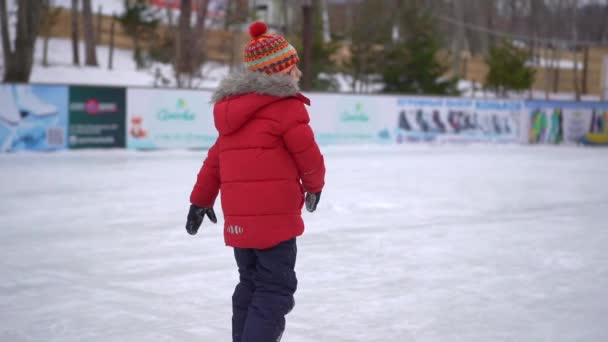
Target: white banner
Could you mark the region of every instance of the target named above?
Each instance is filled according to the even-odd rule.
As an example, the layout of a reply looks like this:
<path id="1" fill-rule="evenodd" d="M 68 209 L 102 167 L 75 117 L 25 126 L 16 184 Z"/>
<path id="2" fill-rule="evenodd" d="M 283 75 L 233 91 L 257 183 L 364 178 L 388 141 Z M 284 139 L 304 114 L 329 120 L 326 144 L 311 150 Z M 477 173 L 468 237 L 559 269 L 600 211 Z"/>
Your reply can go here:
<path id="1" fill-rule="evenodd" d="M 211 92 L 191 90 L 147 89 L 127 89 L 127 147 L 139 149 L 178 148 L 208 148 L 216 141 L 217 133 L 213 121 L 212 106 L 210 102 Z"/>
<path id="2" fill-rule="evenodd" d="M 369 96 L 313 94 L 309 96 L 311 100 L 311 107 L 307 108 L 311 118 L 311 123 L 317 140 L 321 145 L 336 144 L 373 143 L 391 142 L 389 130 L 395 127 L 396 122 L 394 101 L 391 97 L 383 96 Z"/>

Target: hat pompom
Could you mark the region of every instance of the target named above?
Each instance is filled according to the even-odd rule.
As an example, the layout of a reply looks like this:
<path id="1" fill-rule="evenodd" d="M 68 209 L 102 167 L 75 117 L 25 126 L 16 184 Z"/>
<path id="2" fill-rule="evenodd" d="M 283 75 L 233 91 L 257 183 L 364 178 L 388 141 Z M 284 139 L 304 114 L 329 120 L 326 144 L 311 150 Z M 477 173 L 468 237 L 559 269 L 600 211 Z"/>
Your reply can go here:
<path id="1" fill-rule="evenodd" d="M 262 22 L 255 22 L 249 27 L 249 31 L 251 38 L 255 39 L 259 37 L 267 32 L 268 28 L 266 24 Z"/>

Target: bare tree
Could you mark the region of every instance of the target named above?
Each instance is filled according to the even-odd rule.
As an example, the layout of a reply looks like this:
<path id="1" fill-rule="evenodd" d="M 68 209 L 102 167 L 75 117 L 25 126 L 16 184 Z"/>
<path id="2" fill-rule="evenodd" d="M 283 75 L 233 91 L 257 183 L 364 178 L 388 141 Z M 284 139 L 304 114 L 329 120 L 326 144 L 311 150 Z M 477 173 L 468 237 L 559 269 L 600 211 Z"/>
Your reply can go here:
<path id="1" fill-rule="evenodd" d="M 72 62 L 75 66 L 80 64 L 79 41 L 79 15 L 80 13 L 79 8 L 79 4 L 80 0 L 71 0 L 71 28 L 72 50 Z"/>
<path id="2" fill-rule="evenodd" d="M 312 61 L 313 17 L 313 2 L 310 0 L 301 0 L 303 24 L 303 35 L 302 39 L 303 43 L 303 73 L 302 88 L 309 91 L 312 87 Z"/>
<path id="3" fill-rule="evenodd" d="M 194 41 L 193 50 L 194 50 L 191 73 L 194 73 L 196 68 L 198 70 L 204 63 L 206 59 L 206 54 L 204 49 L 206 40 L 205 35 L 205 24 L 207 17 L 209 0 L 198 0 L 197 16 L 196 23 L 196 36 L 194 37 Z"/>
<path id="4" fill-rule="evenodd" d="M 17 14 L 16 35 L 14 43 L 14 49 L 11 47 L 6 0 L 0 0 L 0 27 L 2 40 L 3 54 L 5 63 L 4 76 L 4 82 L 28 82 L 32 70 L 35 42 L 39 32 L 43 6 L 48 5 L 48 1 L 32 0 L 19 0 Z"/>
<path id="5" fill-rule="evenodd" d="M 458 23 L 456 28 L 456 36 L 453 40 L 452 49 L 452 74 L 455 76 L 461 76 L 462 66 L 462 54 L 463 50 L 468 50 L 468 45 L 466 41 L 464 24 L 465 20 L 464 14 L 463 3 L 462 1 L 453 1 L 454 8 L 454 12 L 456 16 Z"/>
<path id="6" fill-rule="evenodd" d="M 577 1 L 572 1 L 571 5 L 572 7 L 572 34 L 574 43 L 574 47 L 573 51 L 574 55 L 574 76 L 573 78 L 575 94 L 575 100 L 580 102 L 581 91 L 580 87 L 579 74 L 579 52 L 578 37 L 579 39 L 577 23 L 578 15 L 578 5 Z"/>
<path id="7" fill-rule="evenodd" d="M 191 14 L 192 12 L 192 0 L 182 0 L 180 6 L 180 15 L 178 23 L 177 39 L 176 44 L 176 59 L 174 68 L 175 70 L 176 82 L 178 87 L 183 87 L 188 83 L 188 79 L 191 71 L 192 59 L 192 51 L 191 47 L 192 39 Z"/>
<path id="8" fill-rule="evenodd" d="M 103 10 L 102 5 L 98 6 L 98 10 L 96 18 L 96 35 L 95 33 L 96 40 L 96 44 L 101 44 L 102 27 L 103 23 Z"/>
<path id="9" fill-rule="evenodd" d="M 112 16 L 110 30 L 109 54 L 108 57 L 108 69 L 111 70 L 113 69 L 114 43 L 115 45 L 115 26 L 117 19 L 115 12 Z"/>
<path id="10" fill-rule="evenodd" d="M 168 2 L 167 0 L 166 10 L 166 14 L 169 28 L 172 28 L 174 24 L 173 7 L 173 0 L 169 0 Z"/>
<path id="11" fill-rule="evenodd" d="M 53 8 L 45 5 L 43 8 L 42 20 L 40 30 L 40 32 L 43 37 L 43 58 L 42 62 L 43 66 L 48 66 L 48 48 L 53 29 L 57 23 L 58 18 L 61 13 L 62 8 L 60 7 Z"/>
<path id="12" fill-rule="evenodd" d="M 92 13 L 91 0 L 82 0 L 83 8 L 83 26 L 85 42 L 85 65 L 92 66 L 98 66 L 96 51 L 96 43 L 95 32 Z"/>

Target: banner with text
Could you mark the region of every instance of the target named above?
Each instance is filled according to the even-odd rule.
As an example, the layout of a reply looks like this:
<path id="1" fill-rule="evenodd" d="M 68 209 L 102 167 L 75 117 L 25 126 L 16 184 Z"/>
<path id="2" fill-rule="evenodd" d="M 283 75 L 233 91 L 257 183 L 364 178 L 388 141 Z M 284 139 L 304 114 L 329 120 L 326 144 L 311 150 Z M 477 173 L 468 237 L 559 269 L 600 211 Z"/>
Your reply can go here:
<path id="1" fill-rule="evenodd" d="M 68 113 L 68 86 L 62 86 L 16 84 L 0 84 L 0 152 L 14 152 L 24 150 L 45 151 L 62 149 L 66 148 Z"/>
<path id="2" fill-rule="evenodd" d="M 388 96 L 368 96 L 311 94 L 311 107 L 307 107 L 311 118 L 311 124 L 317 140 L 322 145 L 336 144 L 379 143 L 391 143 L 391 137 L 388 131 L 394 126 L 393 117 L 394 107 Z"/>
<path id="3" fill-rule="evenodd" d="M 399 97 L 396 101 L 397 105 L 396 112 L 398 113 L 396 143 L 429 141 L 450 143 L 451 142 L 517 142 L 519 138 L 519 115 L 522 106 L 521 101 L 479 100 L 456 98 L 426 97 Z"/>
<path id="4" fill-rule="evenodd" d="M 608 141 L 608 102 L 546 101 L 526 101 L 525 110 L 528 128 L 527 142 L 531 144 L 544 144 L 575 143 L 584 142 L 588 138 Z"/>
<path id="5" fill-rule="evenodd" d="M 126 107 L 125 88 L 101 87 L 71 86 L 69 98 L 69 144 L 70 148 L 116 148 L 125 147 L 125 111 Z"/>
<path id="6" fill-rule="evenodd" d="M 207 148 L 213 145 L 217 137 L 217 132 L 214 125 L 211 98 L 211 92 L 191 90 L 129 89 L 127 93 L 128 104 L 127 131 L 127 147 L 137 149 L 191 148 Z"/>

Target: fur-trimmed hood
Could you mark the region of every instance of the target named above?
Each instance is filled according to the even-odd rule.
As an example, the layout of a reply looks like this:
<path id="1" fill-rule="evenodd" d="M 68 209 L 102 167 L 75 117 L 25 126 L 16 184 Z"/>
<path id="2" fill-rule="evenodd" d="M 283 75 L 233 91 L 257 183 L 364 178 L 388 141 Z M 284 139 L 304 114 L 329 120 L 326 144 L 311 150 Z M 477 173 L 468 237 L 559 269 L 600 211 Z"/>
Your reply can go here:
<path id="1" fill-rule="evenodd" d="M 296 98 L 306 104 L 310 104 L 309 100 L 299 93 L 297 82 L 287 74 L 274 74 L 268 75 L 256 72 L 246 72 L 233 74 L 224 79 L 212 97 L 214 104 L 214 122 L 219 134 L 228 135 L 237 131 L 255 115 L 259 110 L 276 102 L 280 102 L 288 98 Z M 290 110 L 286 110 L 284 115 L 289 115 Z"/>
<path id="2" fill-rule="evenodd" d="M 232 96 L 250 93 L 255 93 L 263 95 L 270 95 L 280 97 L 285 97 L 294 96 L 300 92 L 299 87 L 297 82 L 289 75 L 281 73 L 277 73 L 268 75 L 258 72 L 241 72 L 231 74 L 224 79 L 214 93 L 212 97 L 212 102 L 216 103 L 227 97 Z"/>

